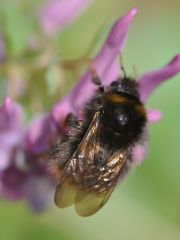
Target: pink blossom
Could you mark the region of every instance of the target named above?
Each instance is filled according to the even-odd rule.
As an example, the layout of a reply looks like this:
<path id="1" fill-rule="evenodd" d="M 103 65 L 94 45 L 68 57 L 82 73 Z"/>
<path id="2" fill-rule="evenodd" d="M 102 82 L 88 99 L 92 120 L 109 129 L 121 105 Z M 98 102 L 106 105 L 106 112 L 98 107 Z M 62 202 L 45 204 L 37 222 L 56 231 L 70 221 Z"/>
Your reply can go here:
<path id="1" fill-rule="evenodd" d="M 45 34 L 49 36 L 51 36 L 62 30 L 70 24 L 77 18 L 78 18 L 84 10 L 88 7 L 91 2 L 91 0 L 49 0 L 40 8 L 38 16 L 41 27 Z"/>

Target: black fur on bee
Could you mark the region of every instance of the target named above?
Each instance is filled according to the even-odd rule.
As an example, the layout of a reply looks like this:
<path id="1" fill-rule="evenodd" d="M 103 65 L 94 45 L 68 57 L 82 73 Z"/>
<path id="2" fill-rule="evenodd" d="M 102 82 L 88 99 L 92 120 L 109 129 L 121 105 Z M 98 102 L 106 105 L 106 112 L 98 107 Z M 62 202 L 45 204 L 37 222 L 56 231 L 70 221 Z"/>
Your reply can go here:
<path id="1" fill-rule="evenodd" d="M 55 195 L 55 202 L 58 207 L 63 208 L 75 204 L 76 211 L 81 216 L 88 216 L 93 214 L 99 210 L 106 202 L 110 196 L 119 179 L 122 178 L 132 165 L 132 149 L 137 143 L 142 142 L 146 134 L 146 123 L 147 121 L 145 108 L 141 102 L 138 90 L 138 86 L 136 81 L 126 77 L 117 80 L 113 82 L 105 89 L 99 78 L 95 76 L 92 81 L 98 86 L 98 90 L 84 107 L 82 114 L 82 121 L 78 120 L 74 114 L 70 113 L 66 119 L 66 126 L 68 130 L 66 135 L 52 147 L 50 156 L 49 156 L 52 168 L 58 177 L 59 183 Z"/>

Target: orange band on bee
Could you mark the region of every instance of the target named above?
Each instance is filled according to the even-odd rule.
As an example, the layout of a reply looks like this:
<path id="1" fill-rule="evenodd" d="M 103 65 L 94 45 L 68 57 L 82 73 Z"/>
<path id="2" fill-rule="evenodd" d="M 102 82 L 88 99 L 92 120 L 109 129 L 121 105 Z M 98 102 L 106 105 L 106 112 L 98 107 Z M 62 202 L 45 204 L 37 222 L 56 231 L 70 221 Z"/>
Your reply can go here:
<path id="1" fill-rule="evenodd" d="M 125 103 L 130 105 L 134 105 L 134 107 L 138 114 L 144 117 L 146 117 L 146 111 L 144 107 L 142 106 L 144 105 L 138 104 L 134 104 L 134 102 L 132 101 L 127 97 L 116 94 L 109 94 L 108 93 L 107 98 L 110 102 L 118 104 L 122 104 Z"/>
<path id="2" fill-rule="evenodd" d="M 135 106 L 135 110 L 136 110 L 138 114 L 144 117 L 146 117 L 146 111 L 144 107 L 140 104 Z"/>
<path id="3" fill-rule="evenodd" d="M 113 103 L 117 103 L 118 104 L 124 103 L 128 101 L 128 98 L 123 96 L 121 96 L 117 94 L 108 94 L 107 97 L 107 99 Z"/>

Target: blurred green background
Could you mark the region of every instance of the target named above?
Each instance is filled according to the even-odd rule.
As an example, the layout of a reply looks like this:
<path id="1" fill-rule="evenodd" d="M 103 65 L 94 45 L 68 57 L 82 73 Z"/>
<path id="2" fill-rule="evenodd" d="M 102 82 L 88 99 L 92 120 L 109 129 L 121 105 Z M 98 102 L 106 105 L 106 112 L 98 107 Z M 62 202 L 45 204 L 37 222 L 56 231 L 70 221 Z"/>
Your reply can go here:
<path id="1" fill-rule="evenodd" d="M 153 240 L 180 239 L 180 140 L 180 75 L 160 86 L 148 102 L 148 107 L 157 108 L 163 112 L 163 118 L 158 124 L 150 126 L 149 147 L 148 158 L 117 187 L 111 198 L 103 209 L 93 216 L 88 218 L 81 218 L 77 216 L 73 208 L 59 210 L 54 206 L 46 212 L 39 215 L 32 213 L 23 202 L 19 203 L 10 203 L 5 200 L 0 200 L 0 240 L 37 240 L 42 239 L 46 240 L 53 239 L 72 240 L 91 239 L 104 240 L 108 239 L 139 240 Z M 96 0 L 82 16 L 54 39 L 48 41 L 53 41 L 62 58 L 78 58 L 87 52 L 96 34 L 102 25 L 110 23 L 117 17 L 123 14 L 133 7 L 137 7 L 139 11 L 130 28 L 128 39 L 123 55 L 125 68 L 128 73 L 133 75 L 134 66 L 138 74 L 157 68 L 165 64 L 176 54 L 180 52 L 180 1 L 176 0 L 145 1 L 141 0 Z M 35 18 L 31 13 L 44 1 L 20 0 L 22 1 L 0 0 L 0 32 L 6 35 L 8 50 L 8 67 L 12 68 L 16 73 L 22 72 L 21 67 L 26 60 L 27 55 L 23 57 L 25 40 L 29 34 L 39 30 Z M 12 96 L 24 105 L 27 119 L 34 112 L 44 109 L 48 110 L 54 101 L 58 100 L 59 96 L 63 95 L 75 80 L 72 75 L 67 73 L 67 80 L 61 86 L 57 92 L 43 92 L 44 82 L 37 80 L 40 73 L 32 74 L 31 82 L 26 79 L 26 92 L 21 96 Z M 0 95 L 2 100 L 6 76 L 10 72 L 2 65 L 0 69 L 1 90 Z M 45 105 L 37 104 L 38 99 L 45 100 Z M 32 103 L 31 95 L 34 90 L 33 98 L 37 100 Z M 10 71 L 12 77 L 11 84 L 13 80 L 14 72 Z M 46 48 L 46 43 L 44 42 L 41 48 Z M 21 75 L 26 77 L 26 71 Z M 8 88 L 9 93 L 13 91 Z M 31 101 L 31 107 L 28 106 Z"/>

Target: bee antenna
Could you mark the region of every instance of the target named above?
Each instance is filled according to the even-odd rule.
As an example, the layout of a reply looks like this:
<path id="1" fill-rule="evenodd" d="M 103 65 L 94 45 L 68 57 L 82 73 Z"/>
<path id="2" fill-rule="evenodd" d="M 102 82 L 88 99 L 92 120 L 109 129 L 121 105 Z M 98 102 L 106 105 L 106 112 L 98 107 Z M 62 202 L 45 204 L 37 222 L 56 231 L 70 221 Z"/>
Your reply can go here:
<path id="1" fill-rule="evenodd" d="M 104 87 L 101 80 L 97 74 L 96 68 L 95 67 L 92 61 L 91 61 L 89 65 L 89 69 L 92 77 L 92 82 L 99 87 L 100 92 L 104 93 Z"/>
<path id="2" fill-rule="evenodd" d="M 119 58 L 121 70 L 123 74 L 123 79 L 127 79 L 127 75 L 124 67 L 122 55 L 121 53 Z"/>

